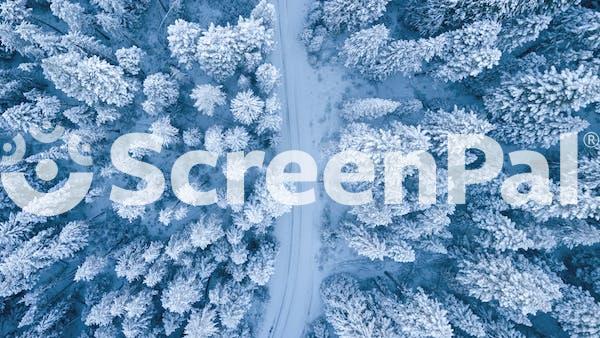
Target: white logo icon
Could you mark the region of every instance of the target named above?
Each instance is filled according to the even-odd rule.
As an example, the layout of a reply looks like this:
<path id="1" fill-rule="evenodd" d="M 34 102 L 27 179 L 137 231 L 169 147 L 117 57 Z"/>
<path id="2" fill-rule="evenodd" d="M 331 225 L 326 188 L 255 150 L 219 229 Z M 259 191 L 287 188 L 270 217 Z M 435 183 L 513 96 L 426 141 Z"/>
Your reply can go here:
<path id="1" fill-rule="evenodd" d="M 74 208 L 84 199 L 91 186 L 93 174 L 88 172 L 82 172 L 70 173 L 68 178 L 62 187 L 47 193 L 38 191 L 29 185 L 23 172 L 7 172 L 0 175 L 0 179 L 7 194 L 14 203 L 28 213 L 48 217 L 62 214 Z M 8 166 L 17 164 L 23 159 L 26 152 L 26 142 L 22 135 L 18 134 L 13 139 L 14 146 L 10 143 L 5 143 L 2 147 L 4 152 L 13 154 L 1 158 L 0 165 Z M 79 153 L 78 149 L 81 139 L 78 135 L 68 135 L 67 140 L 67 147 L 69 155 L 74 162 L 83 166 L 91 166 L 93 162 L 91 157 Z M 50 181 L 57 177 L 58 169 L 56 162 L 50 159 L 41 159 L 35 167 L 36 176 L 43 181 Z M 36 141 L 47 144 L 55 142 L 62 138 L 65 132 L 64 128 L 58 126 L 51 132 L 47 133 L 36 127 L 30 128 L 29 132 Z"/>

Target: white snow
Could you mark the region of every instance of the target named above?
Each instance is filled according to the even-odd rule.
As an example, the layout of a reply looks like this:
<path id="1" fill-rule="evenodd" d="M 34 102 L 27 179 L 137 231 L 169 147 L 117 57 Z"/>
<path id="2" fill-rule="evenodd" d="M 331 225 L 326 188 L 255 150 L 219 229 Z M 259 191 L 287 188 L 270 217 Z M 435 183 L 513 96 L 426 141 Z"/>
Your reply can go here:
<path id="1" fill-rule="evenodd" d="M 319 158 L 321 140 L 335 125 L 334 121 L 323 122 L 333 117 L 326 116 L 327 104 L 339 101 L 346 86 L 341 85 L 343 70 L 317 70 L 309 64 L 305 48 L 298 37 L 302 30 L 306 8 L 314 0 L 278 0 L 276 4 L 278 13 L 278 47 L 272 62 L 282 70 L 283 89 L 281 95 L 284 107 L 283 112 L 284 126 L 281 150 L 297 149 L 308 152 L 315 158 Z M 309 322 L 320 313 L 319 284 L 324 275 L 320 272 L 315 259 L 319 249 L 320 220 L 324 203 L 314 203 L 306 206 L 295 207 L 292 212 L 279 220 L 275 231 L 280 243 L 280 252 L 277 258 L 274 274 L 269 284 L 271 298 L 268 303 L 261 327 L 257 333 L 257 337 L 301 337 Z M 318 194 L 322 189 L 316 186 Z"/>

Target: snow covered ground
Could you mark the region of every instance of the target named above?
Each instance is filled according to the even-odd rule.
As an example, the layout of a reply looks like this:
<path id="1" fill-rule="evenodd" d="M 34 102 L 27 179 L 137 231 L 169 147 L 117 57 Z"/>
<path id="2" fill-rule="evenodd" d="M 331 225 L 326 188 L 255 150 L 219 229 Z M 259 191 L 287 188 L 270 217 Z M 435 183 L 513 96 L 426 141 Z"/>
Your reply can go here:
<path id="1" fill-rule="evenodd" d="M 278 42 L 280 48 L 273 61 L 283 70 L 282 100 L 284 104 L 284 126 L 281 150 L 296 149 L 308 152 L 317 160 L 320 156 L 320 142 L 331 130 L 335 130 L 336 117 L 327 114 L 327 106 L 340 100 L 346 86 L 342 77 L 342 69 L 315 69 L 309 64 L 306 51 L 298 37 L 303 27 L 304 13 L 311 0 L 292 1 L 278 0 L 277 5 L 279 20 Z M 308 323 L 320 312 L 319 284 L 325 274 L 318 270 L 316 259 L 319 249 L 320 221 L 324 203 L 314 203 L 306 206 L 295 207 L 290 215 L 281 218 L 276 228 L 276 232 L 280 245 L 280 251 L 273 276 L 269 285 L 271 298 L 267 307 L 259 337 L 301 337 Z M 322 187 L 316 187 L 318 192 L 322 192 Z"/>

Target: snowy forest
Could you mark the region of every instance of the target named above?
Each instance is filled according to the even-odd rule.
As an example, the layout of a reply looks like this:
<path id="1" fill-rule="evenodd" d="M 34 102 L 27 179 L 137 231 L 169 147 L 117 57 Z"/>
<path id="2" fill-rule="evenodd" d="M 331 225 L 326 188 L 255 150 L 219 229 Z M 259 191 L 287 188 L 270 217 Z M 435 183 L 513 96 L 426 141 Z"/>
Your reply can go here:
<path id="1" fill-rule="evenodd" d="M 0 0 L 0 174 L 22 173 L 33 190 L 61 195 L 74 173 L 93 173 L 90 190 L 75 208 L 58 216 L 40 216 L 23 210 L 0 188 L 0 337 L 238 337 L 309 338 L 478 337 L 600 337 L 600 149 L 584 142 L 585 133 L 600 131 L 600 1 L 587 0 Z M 355 150 L 368 155 L 375 168 L 375 180 L 345 184 L 348 191 L 373 190 L 374 201 L 351 207 L 331 201 L 317 182 L 317 202 L 307 206 L 291 206 L 279 202 L 268 192 L 265 165 L 240 173 L 227 168 L 226 153 L 265 150 L 267 160 L 290 148 L 311 153 L 321 168 L 336 153 Z M 527 165 L 513 165 L 505 155 L 503 172 L 491 181 L 468 187 L 465 205 L 448 204 L 448 140 L 450 134 L 486 134 L 508 150 L 537 150 L 548 159 L 550 203 L 538 203 L 534 182 L 523 180 L 517 189 L 532 199 L 516 206 L 502 199 L 502 183 L 510 177 L 529 177 Z M 434 154 L 439 171 L 428 180 L 436 183 L 436 204 L 424 205 L 418 201 L 422 172 L 408 169 L 404 174 L 404 203 L 385 204 L 385 152 Z M 151 191 L 142 176 L 125 175 L 110 159 L 113 142 L 127 132 L 151 135 L 152 144 L 131 144 L 129 154 L 163 177 L 164 192 Z M 189 184 L 195 190 L 217 189 L 215 203 L 204 206 L 189 205 L 194 191 L 172 189 L 171 166 L 183 153 L 203 149 L 218 156 L 216 167 L 196 166 L 190 171 Z M 561 133 L 579 133 L 577 205 L 559 203 Z M 110 200 L 112 186 L 157 197 L 151 205 L 124 205 Z M 233 205 L 225 198 L 228 179 L 244 179 L 244 202 Z M 479 167 L 486 158 L 474 148 L 464 154 L 466 168 Z"/>

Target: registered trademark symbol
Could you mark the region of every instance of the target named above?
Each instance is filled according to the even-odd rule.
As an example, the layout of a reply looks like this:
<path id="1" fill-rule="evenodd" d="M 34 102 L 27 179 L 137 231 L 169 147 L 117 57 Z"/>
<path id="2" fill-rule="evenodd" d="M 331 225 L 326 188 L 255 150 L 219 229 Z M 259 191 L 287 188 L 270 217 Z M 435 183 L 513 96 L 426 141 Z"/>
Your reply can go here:
<path id="1" fill-rule="evenodd" d="M 598 148 L 600 145 L 600 137 L 597 133 L 593 132 L 589 132 L 584 135 L 584 143 L 587 147 L 594 148 Z"/>

